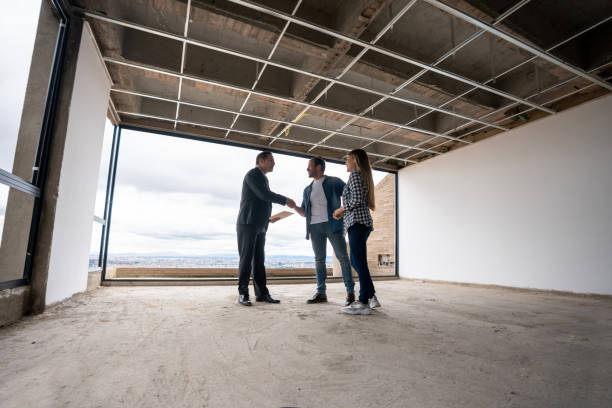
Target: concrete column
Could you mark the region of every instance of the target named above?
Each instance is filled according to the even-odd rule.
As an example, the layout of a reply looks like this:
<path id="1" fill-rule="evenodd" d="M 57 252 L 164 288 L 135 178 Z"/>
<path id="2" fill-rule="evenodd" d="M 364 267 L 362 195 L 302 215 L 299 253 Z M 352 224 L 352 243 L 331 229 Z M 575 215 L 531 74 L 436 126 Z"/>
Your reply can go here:
<path id="1" fill-rule="evenodd" d="M 95 202 L 106 115 L 108 107 L 111 79 L 99 54 L 89 26 L 85 23 L 80 44 L 72 96 L 70 107 L 59 182 L 47 283 L 46 304 L 59 301 L 87 289 L 89 249 L 92 231 Z"/>
<path id="2" fill-rule="evenodd" d="M 61 168 L 66 140 L 69 115 L 69 111 L 71 103 L 82 31 L 82 21 L 74 17 L 67 32 L 66 46 L 62 68 L 62 75 L 57 104 L 53 131 L 48 156 L 47 173 L 44 188 L 44 193 L 41 205 L 40 223 L 33 258 L 31 284 L 31 293 L 28 309 L 29 313 L 40 313 L 44 311 L 52 241 L 55 219 Z"/>

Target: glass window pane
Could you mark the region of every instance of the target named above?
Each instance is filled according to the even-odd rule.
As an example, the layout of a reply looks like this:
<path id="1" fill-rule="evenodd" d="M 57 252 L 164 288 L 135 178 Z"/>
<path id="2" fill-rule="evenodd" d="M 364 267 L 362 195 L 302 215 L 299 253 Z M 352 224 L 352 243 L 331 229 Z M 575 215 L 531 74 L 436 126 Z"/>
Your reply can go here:
<path id="1" fill-rule="evenodd" d="M 18 190 L 9 187 L 5 185 L 0 185 L 0 221 L 2 225 L 1 232 L 2 237 L 0 247 L 0 282 L 22 279 L 23 277 L 31 220 L 35 198 Z"/>
<path id="2" fill-rule="evenodd" d="M 46 98 L 59 22 L 50 5 L 39 0 L 31 0 L 22 2 L 12 2 L 4 8 L 0 18 L 0 53 L 5 57 L 0 60 L 0 87 L 3 93 L 0 103 L 0 121 L 2 128 L 0 135 L 0 167 L 30 182 L 40 135 L 40 131 Z M 37 52 L 33 52 L 35 45 Z"/>
<path id="3" fill-rule="evenodd" d="M 143 277 L 203 277 L 214 276 L 235 277 L 238 264 L 236 237 L 236 224 L 244 175 L 255 165 L 256 150 L 247 149 L 148 133 L 123 130 L 118 162 L 109 246 L 108 277 L 126 278 Z M 294 215 L 269 226 L 266 238 L 266 264 L 268 276 L 314 276 L 315 263 L 311 242 L 305 239 L 305 218 Z M 369 243 L 374 259 L 369 260 L 371 270 L 378 275 L 393 275 L 395 258 L 395 175 L 374 171 L 374 183 L 385 192 L 377 192 L 378 214 L 385 218 L 375 222 L 376 230 L 380 229 Z M 276 168 L 267 175 L 272 190 L 289 197 L 301 205 L 303 190 L 310 182 L 306 169 L 308 160 L 275 153 Z M 347 180 L 348 174 L 344 165 L 327 162 L 325 174 Z M 328 273 L 336 276 L 333 266 L 333 249 L 328 244 L 327 255 Z M 274 204 L 272 213 L 288 209 Z M 378 254 L 384 255 L 378 268 Z"/>
<path id="4" fill-rule="evenodd" d="M 106 191 L 108 175 L 108 167 L 109 167 L 112 144 L 114 126 L 107 118 L 105 126 L 104 137 L 101 156 L 100 167 L 98 178 L 96 198 L 94 214 L 100 218 L 104 218 L 104 210 L 106 195 Z"/>

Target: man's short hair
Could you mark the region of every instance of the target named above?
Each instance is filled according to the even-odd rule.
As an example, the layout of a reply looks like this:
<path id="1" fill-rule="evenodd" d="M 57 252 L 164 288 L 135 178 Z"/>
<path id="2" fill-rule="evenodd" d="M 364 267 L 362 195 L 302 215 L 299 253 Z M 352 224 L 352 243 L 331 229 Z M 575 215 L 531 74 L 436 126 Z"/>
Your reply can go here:
<path id="1" fill-rule="evenodd" d="M 321 166 L 321 169 L 323 173 L 325 170 L 325 160 L 319 157 L 314 157 L 313 159 L 313 163 L 316 169 L 316 166 Z"/>
<path id="2" fill-rule="evenodd" d="M 257 155 L 256 160 L 256 165 L 258 165 L 260 161 L 261 160 L 265 160 L 273 153 L 269 151 L 263 151 Z"/>

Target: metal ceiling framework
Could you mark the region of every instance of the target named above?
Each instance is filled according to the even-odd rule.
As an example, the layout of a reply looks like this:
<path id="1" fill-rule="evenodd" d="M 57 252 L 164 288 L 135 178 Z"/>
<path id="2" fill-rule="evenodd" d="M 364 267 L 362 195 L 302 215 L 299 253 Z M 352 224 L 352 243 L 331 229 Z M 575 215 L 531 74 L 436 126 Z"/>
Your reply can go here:
<path id="1" fill-rule="evenodd" d="M 118 113 L 125 115 L 152 119 L 164 121 L 173 121 L 184 124 L 229 132 L 233 130 L 227 127 L 216 126 L 208 124 L 204 124 L 197 122 L 166 118 L 165 117 L 152 115 L 135 112 L 118 111 Z M 267 138 L 273 138 L 273 136 L 260 133 L 241 130 L 236 132 L 245 134 Z M 330 149 L 342 151 L 348 153 L 351 149 L 333 146 L 325 146 Z M 305 144 L 310 145 L 310 143 L 294 139 L 285 138 L 284 140 L 299 144 Z M 387 158 L 391 157 L 386 156 L 375 153 L 370 153 L 371 156 Z"/>
<path id="2" fill-rule="evenodd" d="M 435 61 L 432 65 L 437 66 L 451 56 L 484 34 L 485 30 L 481 29 L 450 50 L 445 53 Z M 492 25 L 496 25 L 517 11 L 532 0 L 522 0 L 497 18 Z M 430 70 L 425 68 L 400 85 L 394 92 L 398 92 L 418 79 Z M 453 98 L 439 106 L 441 108 L 465 96 L 476 89 L 478 87 L 473 87 L 463 93 Z M 408 122 L 404 125 L 409 126 L 433 112 L 435 110 L 430 110 Z M 386 100 L 386 98 L 382 98 L 367 108 L 363 113 L 367 112 Z M 381 136 L 378 140 L 381 140 L 397 131 L 393 130 Z M 323 142 L 329 137 L 334 136 L 331 132 L 322 142 Z M 397 155 L 407 152 L 407 149 L 397 154 Z M 371 143 L 364 146 L 366 149 Z M 350 125 L 350 122 L 345 125 L 346 126 Z M 486 81 L 485 84 L 492 81 Z M 427 139 L 428 142 L 433 139 Z M 474 122 L 467 122 L 470 124 Z M 426 143 L 425 141 L 420 143 Z"/>
<path id="3" fill-rule="evenodd" d="M 506 131 L 510 128 L 503 123 L 527 112 L 538 110 L 545 114 L 555 114 L 554 110 L 547 106 L 572 94 L 597 85 L 609 91 L 612 85 L 594 74 L 611 63 L 586 72 L 551 54 L 553 50 L 611 20 L 611 15 L 545 50 L 529 44 L 497 28 L 501 22 L 528 4 L 531 0 L 520 0 L 489 24 L 438 0 L 410 0 L 384 26 L 370 42 L 312 23 L 296 16 L 303 0 L 298 0 L 290 14 L 246 0 L 226 0 L 237 5 L 284 21 L 284 25 L 266 59 L 188 37 L 191 0 L 188 0 L 183 35 L 179 35 L 101 14 L 92 10 L 80 10 L 88 18 L 182 42 L 180 73 L 132 61 L 104 56 L 105 63 L 116 64 L 179 78 L 178 95 L 176 99 L 114 87 L 112 92 L 159 100 L 176 104 L 176 112 L 174 118 L 136 112 L 118 111 L 119 114 L 172 122 L 175 130 L 178 123 L 224 131 L 226 140 L 231 133 L 241 133 L 269 139 L 268 146 L 280 140 L 309 146 L 307 154 L 318 148 L 346 151 L 352 150 L 328 144 L 328 140 L 336 135 L 364 140 L 363 149 L 377 143 L 402 148 L 392 154 L 367 153 L 377 159 L 373 163 L 378 165 L 389 161 L 405 165 L 420 161 L 416 157 L 422 154 L 432 155 L 443 154 L 446 149 L 436 150 L 451 142 L 466 144 L 473 143 L 465 137 L 486 130 Z M 479 29 L 443 54 L 433 64 L 429 64 L 378 46 L 377 42 L 403 18 L 418 1 L 430 5 Z M 325 75 L 272 60 L 291 23 L 361 47 L 361 51 L 335 76 Z M 531 57 L 481 83 L 438 67 L 444 61 L 486 33 L 530 53 Z M 187 44 L 255 62 L 257 71 L 253 85 L 248 88 L 184 73 Z M 385 92 L 341 80 L 369 50 L 422 69 L 389 92 Z M 575 75 L 526 97 L 520 97 L 490 86 L 495 80 L 537 59 L 542 60 Z M 268 65 L 327 83 L 310 102 L 255 90 Z M 427 73 L 434 73 L 468 85 L 469 89 L 436 106 L 398 95 L 400 91 Z M 189 80 L 246 94 L 239 110 L 224 109 L 206 104 L 191 103 L 181 99 L 183 80 Z M 358 113 L 331 108 L 317 103 L 335 84 L 380 98 Z M 511 102 L 477 117 L 469 116 L 444 108 L 477 90 L 491 93 Z M 269 116 L 246 113 L 244 109 L 253 95 L 304 107 L 292 120 L 274 118 Z M 178 119 L 181 106 L 190 106 L 234 115 L 231 124 L 227 127 Z M 415 107 L 415 118 L 405 123 L 381 119 L 373 117 L 373 109 L 388 100 Z M 347 116 L 351 119 L 334 130 L 323 127 L 300 124 L 300 119 L 311 109 Z M 421 119 L 435 112 L 463 121 L 443 132 L 436 132 L 415 126 Z M 236 129 L 235 125 L 241 116 L 285 125 L 273 135 Z M 393 129 L 375 138 L 342 131 L 360 120 L 389 126 Z M 542 103 L 536 103 L 531 99 L 577 79 L 584 79 L 591 84 Z M 287 130 L 294 126 L 323 133 L 317 142 L 287 138 Z M 413 145 L 384 139 L 401 130 L 413 132 L 429 137 Z M 521 105 L 527 108 L 500 119 L 488 122 L 488 117 Z M 433 146 L 424 147 L 439 137 L 445 140 Z M 424 113 L 416 115 L 416 107 L 426 109 Z M 455 136 L 451 134 L 464 129 L 465 133 Z M 472 129 L 472 125 L 482 125 Z"/>
<path id="4" fill-rule="evenodd" d="M 247 89 L 235 86 L 232 86 L 188 75 L 176 73 L 171 71 L 150 67 L 132 62 L 104 57 L 104 61 L 139 69 L 190 80 L 229 89 L 247 92 Z M 253 94 L 295 104 L 313 107 L 317 109 L 349 116 L 358 116 L 352 113 L 315 105 L 258 91 L 249 91 Z M 471 143 L 471 142 L 434 132 L 424 130 L 391 122 L 378 119 L 367 119 L 371 121 L 431 135 L 465 143 Z M 180 104 L 195 106 L 212 110 L 220 110 L 210 105 L 204 105 L 189 103 L 181 100 Z M 371 141 L 379 142 L 377 139 L 370 138 L 351 134 L 345 134 L 350 137 L 364 139 Z M 144 97 L 161 100 L 168 99 L 159 96 L 142 94 Z M 254 132 L 248 132 L 236 129 L 234 129 L 230 132 L 250 134 L 254 134 Z M 112 88 L 113 92 L 128 93 L 124 89 Z M 272 118 L 260 116 L 261 119 L 278 122 L 278 120 Z M 191 122 L 201 127 L 206 127 L 205 123 Z M 311 145 L 315 144 L 300 140 L 299 144 Z M 384 156 L 385 158 L 398 160 L 397 158 L 390 156 Z M 267 138 L 274 138 L 274 136 L 268 135 L 261 135 Z M 379 143 L 394 144 L 387 141 L 381 141 Z M 404 159 L 398 159 L 407 163 L 410 160 Z M 138 116 L 136 112 L 132 112 L 132 116 Z M 295 122 L 290 125 L 300 127 Z M 333 148 L 332 146 L 326 145 L 325 148 Z M 241 114 L 244 116 L 256 116 L 252 115 Z M 211 128 L 217 128 L 219 127 L 209 126 Z M 422 150 L 418 146 L 416 150 Z M 142 118 L 148 115 L 141 115 Z M 283 137 L 283 140 L 290 140 Z"/>
<path id="5" fill-rule="evenodd" d="M 547 49 L 546 52 L 552 51 L 574 39 L 594 29 L 611 20 L 612 16 L 608 16 L 602 20 L 558 43 Z M 537 59 L 537 55 L 532 57 L 516 65 L 489 79 L 485 84 L 491 83 L 509 73 Z M 529 99 L 568 83 L 582 76 L 577 74 L 568 79 L 525 97 Z M 492 25 L 496 25 L 531 0 L 524 0 L 494 21 Z M 482 120 L 487 118 L 487 117 L 519 105 L 519 102 L 515 102 L 487 113 L 478 118 Z M 534 110 L 534 108 L 528 108 L 496 122 L 498 124 Z M 444 106 L 457 100 L 475 90 L 477 88 L 472 88 L 457 96 L 441 105 Z M 487 128 L 487 126 L 483 126 L 477 128 L 462 135 L 462 137 L 466 137 L 475 133 L 481 132 Z M 548 105 L 573 94 L 579 91 L 579 89 L 561 97 L 547 101 L 542 105 Z M 433 111 L 429 111 L 405 124 L 409 125 L 423 118 Z M 450 133 L 473 124 L 473 122 L 468 122 L 448 131 Z M 462 43 L 454 49 L 445 54 L 446 58 L 456 51 L 466 45 Z M 465 41 L 470 42 L 485 32 L 481 30 Z M 607 63 L 590 71 L 589 74 L 600 70 L 611 63 Z M 431 138 L 419 143 L 415 147 L 425 144 L 434 139 Z M 587 89 L 592 86 L 600 85 L 594 81 L 592 84 L 581 89 Z M 448 142 L 444 142 L 432 147 L 435 148 L 443 146 Z M 409 149 L 396 153 L 398 155 L 408 153 Z M 437 64 L 443 61 L 442 59 L 434 63 Z M 409 158 L 414 157 L 415 153 L 407 157 Z M 381 139 L 387 136 L 383 135 Z"/>
<path id="6" fill-rule="evenodd" d="M 217 46 L 201 41 L 150 28 L 137 24 L 128 22 L 115 18 L 109 18 L 93 12 L 85 12 L 85 16 L 96 18 L 104 21 L 156 35 L 180 41 L 184 44 L 189 44 L 234 56 L 273 66 L 300 74 L 327 81 L 360 91 L 373 94 L 381 97 L 432 110 L 460 118 L 465 120 L 472 121 L 504 130 L 509 130 L 484 121 L 440 108 L 405 98 L 396 96 L 392 93 L 387 94 L 382 92 L 357 85 L 334 78 L 297 68 L 281 63 L 268 60 L 236 51 Z M 552 109 L 545 108 L 517 97 L 513 97 L 512 99 L 542 110 L 550 113 L 554 113 Z M 465 79 L 467 81 L 473 81 Z"/>
<path id="7" fill-rule="evenodd" d="M 268 62 L 271 60 L 275 52 L 286 32 L 291 22 L 287 21 L 284 26 L 267 58 Z M 232 129 L 238 120 L 250 98 L 253 92 L 249 92 L 247 96 L 241 106 L 239 111 L 233 119 L 232 123 L 230 127 Z M 251 88 L 251 91 L 254 91 L 265 71 L 268 65 L 267 61 L 258 73 L 258 74 Z M 295 16 L 303 0 L 298 0 L 293 10 L 291 15 Z M 225 133 L 225 138 L 227 138 L 230 133 L 230 129 Z"/>
<path id="8" fill-rule="evenodd" d="M 190 106 L 235 115 L 240 115 L 251 118 L 270 121 L 286 125 L 293 126 L 323 132 L 329 131 L 328 130 L 310 125 L 306 125 L 272 118 L 266 116 L 256 115 L 228 109 L 213 107 L 205 105 L 168 98 L 158 96 L 114 87 L 111 90 L 112 92 L 121 93 L 164 101 L 181 105 Z M 400 143 L 382 140 L 380 143 L 388 144 L 393 146 L 404 147 L 410 149 L 415 149 L 424 152 L 432 153 L 437 153 L 436 151 Z M 339 134 L 348 137 L 371 142 L 379 140 L 375 139 L 343 132 L 336 132 Z M 264 136 L 276 139 L 276 137 L 269 135 Z M 311 144 L 311 143 L 300 141 L 301 144 Z M 240 132 L 240 130 L 231 130 L 233 131 Z M 204 127 L 204 124 L 199 125 Z"/>
<path id="9" fill-rule="evenodd" d="M 570 92 L 554 98 L 545 102 L 544 105 L 552 104 L 568 97 L 572 95 L 583 91 L 597 85 L 598 84 L 592 83 L 591 84 L 581 87 Z M 534 97 L 538 95 L 552 90 L 575 80 L 579 76 L 574 76 L 559 83 L 551 86 L 539 92 L 533 94 L 528 97 Z M 497 123 L 501 123 L 523 115 L 533 110 L 533 108 L 528 108 L 497 121 Z M 462 135 L 464 137 L 470 136 L 470 135 L 484 131 L 488 127 L 485 126 L 477 128 Z M 612 63 L 606 63 L 606 64 L 590 71 L 591 72 L 595 72 L 604 67 L 612 65 Z M 432 149 L 442 147 L 449 142 L 446 141 L 433 146 Z M 508 109 L 510 107 L 504 107 L 485 115 L 488 116 L 500 111 Z M 397 153 L 398 155 L 409 152 L 415 148 L 410 148 Z M 419 154 L 418 152 L 405 157 L 406 161 Z M 384 158 L 373 163 L 374 165 L 388 159 Z M 605 80 L 611 80 L 612 76 L 608 76 Z M 428 142 L 434 139 L 427 139 Z"/>
<path id="10" fill-rule="evenodd" d="M 363 48 L 358 55 L 353 58 L 353 59 L 334 80 L 329 82 L 323 90 L 313 99 L 312 104 L 316 103 L 320 98 L 327 94 L 330 88 L 334 85 L 365 55 L 368 50 L 367 48 Z M 399 20 L 406 12 L 416 4 L 417 0 L 412 0 L 404 6 L 376 36 L 369 44 L 375 45 Z M 363 116 L 374 108 L 371 106 L 362 111 L 355 117 L 335 131 L 326 136 L 317 144 L 312 146 L 309 150 L 310 153 L 315 147 L 319 146 L 335 134 L 341 134 L 340 132 Z M 295 123 L 310 109 L 307 107 L 291 122 Z M 278 136 L 269 143 L 271 144 L 283 134 L 288 127 L 286 126 L 276 135 Z M 387 99 L 387 97 L 382 97 L 381 99 Z M 397 91 L 393 90 L 392 94 Z"/>

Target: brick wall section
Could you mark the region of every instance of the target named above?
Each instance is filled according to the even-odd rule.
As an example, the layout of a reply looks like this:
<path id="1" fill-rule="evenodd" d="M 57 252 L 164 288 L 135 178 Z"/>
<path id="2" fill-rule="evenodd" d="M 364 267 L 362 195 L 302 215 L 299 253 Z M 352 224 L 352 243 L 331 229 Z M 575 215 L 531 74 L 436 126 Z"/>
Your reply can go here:
<path id="1" fill-rule="evenodd" d="M 395 174 L 389 174 L 375 186 L 376 211 L 372 211 L 372 215 L 374 226 L 374 230 L 371 234 L 367 242 L 368 248 L 368 265 L 372 275 L 395 275 Z M 389 265 L 379 265 L 379 256 L 382 256 L 384 262 Z"/>
<path id="2" fill-rule="evenodd" d="M 368 265 L 372 275 L 395 275 L 395 174 L 389 174 L 375 186 L 376 211 L 371 211 L 374 225 L 374 230 L 370 236 L 367 243 L 368 247 Z M 333 276 L 341 276 L 341 271 L 339 263 L 334 255 L 333 270 Z M 387 259 L 383 259 L 389 265 L 379 265 L 379 255 Z M 354 270 L 352 275 L 357 276 Z"/>

